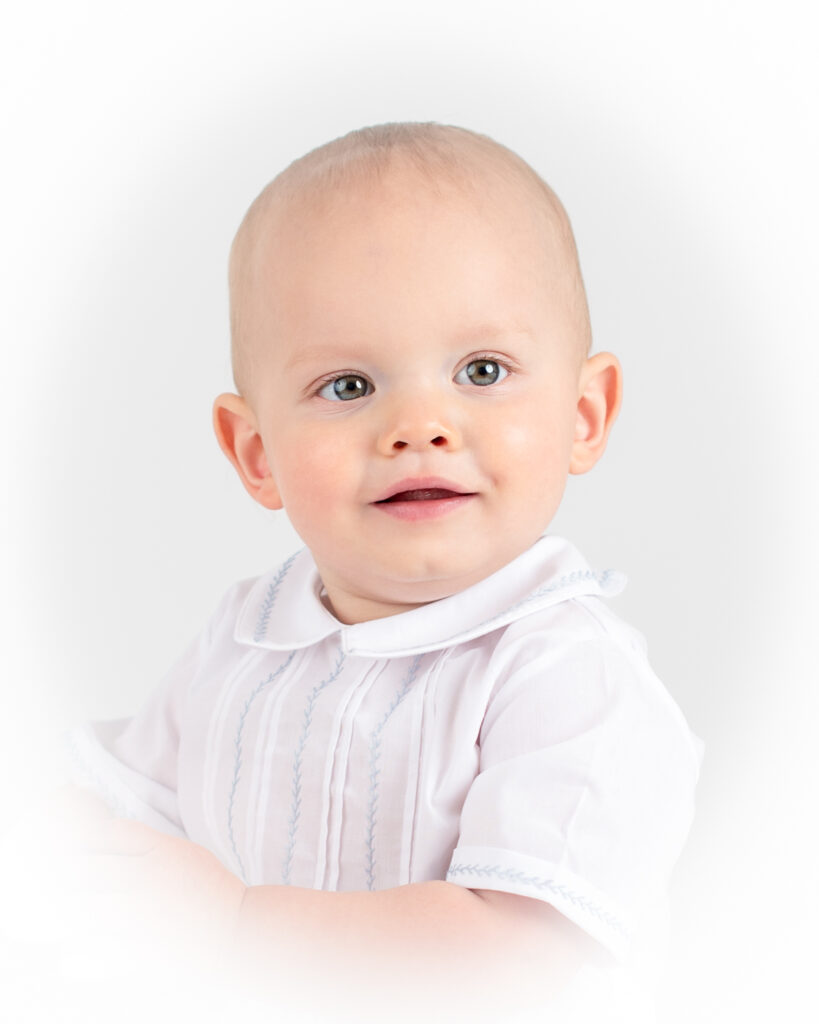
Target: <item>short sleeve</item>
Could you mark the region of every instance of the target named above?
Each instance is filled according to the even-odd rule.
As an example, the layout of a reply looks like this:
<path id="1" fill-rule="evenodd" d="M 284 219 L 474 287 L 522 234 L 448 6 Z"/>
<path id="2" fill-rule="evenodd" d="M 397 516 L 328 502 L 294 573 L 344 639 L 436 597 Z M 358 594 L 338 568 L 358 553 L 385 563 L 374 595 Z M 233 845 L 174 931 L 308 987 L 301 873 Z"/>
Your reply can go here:
<path id="1" fill-rule="evenodd" d="M 480 768 L 463 805 L 458 843 L 446 879 L 469 888 L 508 891 L 548 902 L 621 959 L 627 954 L 634 931 L 662 897 L 690 827 L 701 753 L 680 711 L 652 671 L 632 630 L 617 637 L 572 602 L 548 622 L 548 633 L 511 635 L 498 649 L 498 677 L 480 733 Z M 589 626 L 577 629 L 577 613 Z"/>
<path id="2" fill-rule="evenodd" d="M 185 836 L 178 800 L 178 779 L 180 736 L 188 698 L 216 640 L 231 629 L 235 615 L 230 614 L 246 586 L 237 585 L 222 600 L 207 626 L 188 647 L 166 675 L 140 711 L 133 718 L 89 723 L 66 736 L 67 775 L 74 784 L 97 794 L 120 816 L 130 818 L 172 835 Z"/>

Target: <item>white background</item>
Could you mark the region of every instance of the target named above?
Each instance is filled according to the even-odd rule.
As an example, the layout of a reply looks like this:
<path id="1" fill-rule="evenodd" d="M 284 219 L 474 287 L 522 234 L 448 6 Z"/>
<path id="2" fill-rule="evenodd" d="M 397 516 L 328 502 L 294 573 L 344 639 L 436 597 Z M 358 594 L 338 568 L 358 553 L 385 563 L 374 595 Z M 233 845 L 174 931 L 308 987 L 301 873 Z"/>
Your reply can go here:
<path id="1" fill-rule="evenodd" d="M 707 745 L 698 819 L 675 879 L 673 966 L 663 997 L 663 1021 L 809 1020 L 817 896 L 816 628 L 817 609 L 817 238 L 816 49 L 807 2 L 572 2 L 301 2 L 34 2 L 3 18 L 0 46 L 2 85 L 2 379 L 4 644 L 3 799 L 9 818 L 21 807 L 26 779 L 43 786 L 55 735 L 75 721 L 133 712 L 233 580 L 264 571 L 299 543 L 286 523 L 251 504 L 215 445 L 209 424 L 212 397 L 230 386 L 225 271 L 229 242 L 248 203 L 269 178 L 305 150 L 362 125 L 392 120 L 438 120 L 486 132 L 520 153 L 554 185 L 573 218 L 590 299 L 596 348 L 618 352 L 627 377 L 624 408 L 605 460 L 590 476 L 573 480 L 553 531 L 569 536 L 598 568 L 623 567 L 632 583 L 614 607 L 647 635 L 652 662 Z"/>

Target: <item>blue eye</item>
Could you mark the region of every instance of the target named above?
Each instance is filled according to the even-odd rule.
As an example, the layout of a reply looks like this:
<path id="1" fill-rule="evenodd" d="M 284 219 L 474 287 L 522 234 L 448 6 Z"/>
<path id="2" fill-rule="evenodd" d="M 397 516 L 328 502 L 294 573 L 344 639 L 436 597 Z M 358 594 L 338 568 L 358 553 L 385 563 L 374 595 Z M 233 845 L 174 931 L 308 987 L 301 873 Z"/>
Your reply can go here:
<path id="1" fill-rule="evenodd" d="M 490 359 L 476 359 L 468 364 L 455 375 L 455 382 L 461 384 L 470 383 L 480 387 L 484 387 L 495 383 L 505 378 L 508 374 L 508 370 L 499 363 Z"/>
<path id="2" fill-rule="evenodd" d="M 348 401 L 369 395 L 373 390 L 371 383 L 364 377 L 354 374 L 345 374 L 326 383 L 317 393 L 321 397 L 333 401 Z"/>

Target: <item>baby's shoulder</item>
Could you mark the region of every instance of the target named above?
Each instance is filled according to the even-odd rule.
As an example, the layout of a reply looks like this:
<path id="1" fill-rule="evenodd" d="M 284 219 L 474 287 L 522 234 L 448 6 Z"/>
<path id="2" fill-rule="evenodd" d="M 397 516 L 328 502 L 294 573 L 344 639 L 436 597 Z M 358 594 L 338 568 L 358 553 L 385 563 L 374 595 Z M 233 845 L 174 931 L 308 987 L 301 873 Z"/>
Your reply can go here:
<path id="1" fill-rule="evenodd" d="M 601 656 L 630 658 L 639 664 L 647 664 L 647 645 L 643 634 L 612 611 L 604 599 L 593 595 L 580 595 L 547 607 L 535 610 L 512 621 L 495 635 L 495 650 L 500 654 L 517 654 L 526 659 L 542 656 L 549 659 L 569 659 L 588 649 L 593 649 Z"/>
<path id="2" fill-rule="evenodd" d="M 510 699 L 513 695 L 542 703 L 578 701 L 588 706 L 610 707 L 630 705 L 655 708 L 658 714 L 681 718 L 681 711 L 649 661 L 646 641 L 642 634 L 612 611 L 602 599 L 594 596 L 579 596 L 517 619 L 498 632 L 491 659 L 492 691 L 489 704 Z"/>
<path id="3" fill-rule="evenodd" d="M 498 638 L 492 656 L 491 684 L 486 705 L 483 729 L 484 737 L 500 723 L 513 723 L 515 731 L 551 729 L 550 723 L 562 723 L 573 736 L 594 728 L 600 738 L 604 735 L 627 737 L 630 743 L 637 734 L 664 738 L 663 742 L 678 751 L 684 763 L 696 766 L 701 758 L 701 747 L 692 734 L 680 708 L 649 662 L 646 643 L 641 633 L 612 612 L 600 598 L 582 596 L 542 610 L 509 624 Z"/>

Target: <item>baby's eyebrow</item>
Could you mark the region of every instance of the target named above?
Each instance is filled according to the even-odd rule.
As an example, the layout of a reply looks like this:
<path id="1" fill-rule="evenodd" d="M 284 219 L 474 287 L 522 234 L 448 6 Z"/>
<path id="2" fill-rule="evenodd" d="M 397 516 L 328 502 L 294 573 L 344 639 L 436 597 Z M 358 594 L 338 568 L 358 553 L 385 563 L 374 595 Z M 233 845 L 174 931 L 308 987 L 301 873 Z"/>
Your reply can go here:
<path id="1" fill-rule="evenodd" d="M 513 322 L 504 323 L 492 321 L 480 321 L 466 327 L 462 327 L 452 334 L 448 344 L 453 349 L 453 355 L 482 348 L 494 348 L 510 340 L 535 342 L 535 332 L 529 327 L 521 323 Z M 330 364 L 336 369 L 349 362 L 351 368 L 366 355 L 352 345 L 345 345 L 340 342 L 328 342 L 308 345 L 300 348 L 285 363 L 285 371 L 297 369 L 303 365 Z"/>
<path id="2" fill-rule="evenodd" d="M 329 361 L 335 364 L 342 358 L 352 353 L 338 345 L 331 345 L 315 345 L 302 347 L 285 362 L 285 370 L 297 368 L 303 364 L 321 363 Z"/>
<path id="3" fill-rule="evenodd" d="M 506 323 L 483 321 L 458 331 L 453 340 L 457 344 L 473 347 L 476 343 L 481 344 L 496 343 L 504 340 L 524 338 L 531 341 L 535 339 L 535 333 L 529 326 L 514 322 Z"/>

